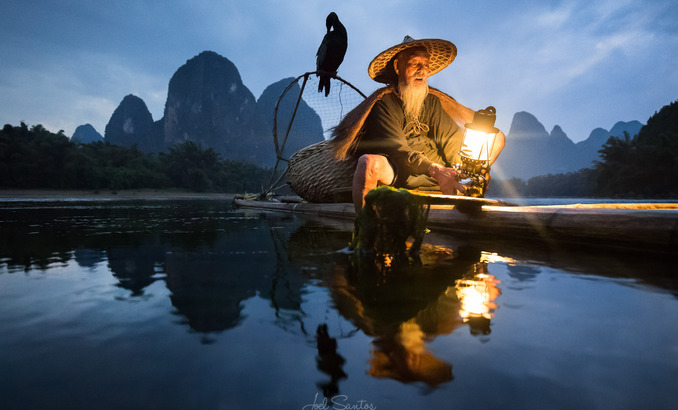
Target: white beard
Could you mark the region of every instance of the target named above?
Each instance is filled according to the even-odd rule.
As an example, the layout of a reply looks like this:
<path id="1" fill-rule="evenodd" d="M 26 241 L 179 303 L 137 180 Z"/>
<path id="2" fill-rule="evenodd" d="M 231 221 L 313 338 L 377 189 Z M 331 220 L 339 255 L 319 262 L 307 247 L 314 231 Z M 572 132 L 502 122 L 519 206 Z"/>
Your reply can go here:
<path id="1" fill-rule="evenodd" d="M 418 121 L 420 115 L 422 110 L 424 101 L 428 93 L 428 84 L 426 83 L 416 86 L 400 82 L 399 85 L 400 98 L 402 99 L 405 116 L 408 119 Z"/>

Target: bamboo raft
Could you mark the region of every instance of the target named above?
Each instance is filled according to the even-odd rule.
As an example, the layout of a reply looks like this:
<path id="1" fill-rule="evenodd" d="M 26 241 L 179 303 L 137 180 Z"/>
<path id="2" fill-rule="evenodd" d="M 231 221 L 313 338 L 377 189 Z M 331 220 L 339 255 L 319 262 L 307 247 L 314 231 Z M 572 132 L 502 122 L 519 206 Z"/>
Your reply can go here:
<path id="1" fill-rule="evenodd" d="M 499 238 L 520 241 L 533 241 L 560 246 L 567 244 L 586 247 L 628 249 L 678 255 L 678 203 L 630 203 L 533 206 L 511 206 L 507 203 L 488 199 L 472 199 L 464 197 L 449 197 L 433 200 L 428 217 L 428 227 L 432 232 L 457 235 L 467 239 L 480 238 Z M 355 215 L 353 203 L 307 203 L 295 197 L 288 197 L 277 200 L 247 200 L 243 198 L 233 199 L 236 207 L 266 211 L 287 212 L 324 218 L 353 219 Z"/>

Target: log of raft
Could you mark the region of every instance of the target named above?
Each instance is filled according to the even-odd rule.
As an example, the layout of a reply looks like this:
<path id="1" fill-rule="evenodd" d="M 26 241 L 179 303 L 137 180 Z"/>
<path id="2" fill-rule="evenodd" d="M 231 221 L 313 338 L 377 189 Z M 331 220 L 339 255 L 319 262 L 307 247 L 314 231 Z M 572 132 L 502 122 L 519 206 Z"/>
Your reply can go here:
<path id="1" fill-rule="evenodd" d="M 469 207 L 467 198 L 452 205 L 443 205 L 444 199 L 431 206 L 427 226 L 432 232 L 454 234 L 468 239 L 481 238 L 485 240 L 495 237 L 499 238 L 550 243 L 555 245 L 568 244 L 583 246 L 638 250 L 661 253 L 678 254 L 678 203 L 647 203 L 585 204 L 538 206 L 509 206 L 505 202 L 482 199 L 474 206 Z M 259 200 L 255 201 L 236 198 L 233 203 L 238 207 L 271 211 L 290 212 L 332 218 L 354 219 L 354 206 L 350 203 L 307 203 L 294 198 L 270 201 Z"/>

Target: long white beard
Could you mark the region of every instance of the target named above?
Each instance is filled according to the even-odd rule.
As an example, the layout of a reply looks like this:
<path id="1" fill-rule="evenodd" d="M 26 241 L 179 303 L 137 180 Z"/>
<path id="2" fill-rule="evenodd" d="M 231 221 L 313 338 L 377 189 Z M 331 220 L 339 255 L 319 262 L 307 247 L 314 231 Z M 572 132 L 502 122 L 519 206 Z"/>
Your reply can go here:
<path id="1" fill-rule="evenodd" d="M 405 118 L 412 120 L 418 120 L 422 110 L 424 101 L 428 93 L 428 87 L 427 83 L 417 86 L 409 85 L 403 82 L 399 82 L 399 88 L 400 96 L 403 102 L 403 106 L 405 115 Z"/>

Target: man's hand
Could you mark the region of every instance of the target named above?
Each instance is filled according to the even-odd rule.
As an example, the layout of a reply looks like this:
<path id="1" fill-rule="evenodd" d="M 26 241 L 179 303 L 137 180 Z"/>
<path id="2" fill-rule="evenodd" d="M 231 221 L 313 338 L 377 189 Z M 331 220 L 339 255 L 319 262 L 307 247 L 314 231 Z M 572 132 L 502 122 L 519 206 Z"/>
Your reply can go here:
<path id="1" fill-rule="evenodd" d="M 443 194 L 448 195 L 457 195 L 457 191 L 464 193 L 466 189 L 457 179 L 457 176 L 460 172 L 453 168 L 445 167 L 439 164 L 435 163 L 429 167 L 429 175 L 437 181 Z"/>

